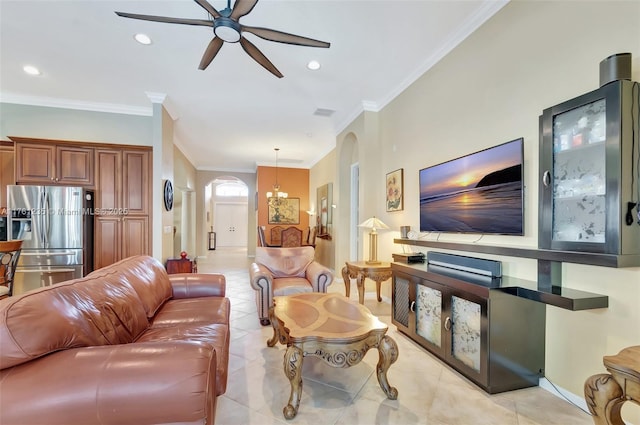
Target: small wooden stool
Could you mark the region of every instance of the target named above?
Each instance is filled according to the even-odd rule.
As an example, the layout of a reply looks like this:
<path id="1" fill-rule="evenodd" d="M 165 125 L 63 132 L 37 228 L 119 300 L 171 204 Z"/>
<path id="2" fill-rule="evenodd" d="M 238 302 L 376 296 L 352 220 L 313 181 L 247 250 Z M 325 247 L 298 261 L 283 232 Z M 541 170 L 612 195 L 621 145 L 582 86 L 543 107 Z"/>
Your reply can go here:
<path id="1" fill-rule="evenodd" d="M 585 399 L 596 425 L 625 425 L 620 414 L 622 406 L 625 401 L 631 401 L 640 405 L 640 346 L 632 346 L 624 349 L 614 356 L 603 356 L 603 364 L 611 374 L 599 374 L 589 377 L 586 381 L 584 387 Z"/>

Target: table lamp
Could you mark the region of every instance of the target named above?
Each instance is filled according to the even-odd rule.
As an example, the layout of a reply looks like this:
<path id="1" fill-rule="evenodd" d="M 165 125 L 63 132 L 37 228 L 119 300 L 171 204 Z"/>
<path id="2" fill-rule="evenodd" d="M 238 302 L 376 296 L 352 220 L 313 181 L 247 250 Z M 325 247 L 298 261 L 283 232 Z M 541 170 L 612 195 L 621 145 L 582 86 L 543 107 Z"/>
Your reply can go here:
<path id="1" fill-rule="evenodd" d="M 377 235 L 378 237 L 377 229 L 388 229 L 389 227 L 380 220 L 374 216 L 366 220 L 362 223 L 357 226 L 359 227 L 371 229 L 369 236 L 369 260 L 366 261 L 367 264 L 380 264 L 381 262 L 377 260 Z"/>

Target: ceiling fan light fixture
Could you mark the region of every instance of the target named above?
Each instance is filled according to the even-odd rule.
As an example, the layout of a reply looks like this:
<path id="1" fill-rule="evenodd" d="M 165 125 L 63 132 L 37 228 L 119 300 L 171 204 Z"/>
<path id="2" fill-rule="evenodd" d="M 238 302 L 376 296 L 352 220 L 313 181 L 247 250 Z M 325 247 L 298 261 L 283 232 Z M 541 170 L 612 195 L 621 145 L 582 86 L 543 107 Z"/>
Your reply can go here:
<path id="1" fill-rule="evenodd" d="M 148 45 L 152 44 L 152 42 L 151 38 L 147 35 L 142 33 L 139 33 L 134 35 L 134 39 L 139 43 L 144 45 Z"/>
<path id="2" fill-rule="evenodd" d="M 215 35 L 221 39 L 226 42 L 230 42 L 234 43 L 239 41 L 241 37 L 240 33 L 241 29 L 240 24 L 230 18 L 222 17 L 216 18 L 213 23 L 214 25 L 214 31 Z"/>

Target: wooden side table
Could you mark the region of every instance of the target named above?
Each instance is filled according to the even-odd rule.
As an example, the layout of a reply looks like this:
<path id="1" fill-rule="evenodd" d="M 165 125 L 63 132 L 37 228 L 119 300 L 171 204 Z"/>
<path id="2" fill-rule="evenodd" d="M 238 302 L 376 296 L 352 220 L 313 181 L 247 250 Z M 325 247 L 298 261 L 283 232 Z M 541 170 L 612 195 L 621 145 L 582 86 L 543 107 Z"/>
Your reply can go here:
<path id="1" fill-rule="evenodd" d="M 614 356 L 603 356 L 604 365 L 610 374 L 599 374 L 589 377 L 584 384 L 585 399 L 596 425 L 624 425 L 621 415 L 622 404 L 628 400 L 640 405 L 640 346 L 632 346 L 624 349 Z"/>
<path id="2" fill-rule="evenodd" d="M 166 269 L 168 274 L 187 273 L 197 273 L 196 265 L 195 261 L 188 258 L 174 258 L 172 259 L 168 259 L 166 263 Z"/>
<path id="3" fill-rule="evenodd" d="M 365 261 L 360 261 L 356 262 L 347 262 L 342 270 L 342 274 L 345 285 L 345 291 L 346 297 L 350 297 L 350 279 L 353 278 L 357 279 L 357 285 L 359 300 L 359 304 L 364 304 L 364 298 L 365 286 L 364 288 L 365 279 L 368 278 L 376 282 L 376 291 L 378 303 L 382 301 L 380 293 L 381 283 L 391 278 L 392 274 L 391 264 L 387 262 L 381 262 L 377 264 L 369 264 Z"/>

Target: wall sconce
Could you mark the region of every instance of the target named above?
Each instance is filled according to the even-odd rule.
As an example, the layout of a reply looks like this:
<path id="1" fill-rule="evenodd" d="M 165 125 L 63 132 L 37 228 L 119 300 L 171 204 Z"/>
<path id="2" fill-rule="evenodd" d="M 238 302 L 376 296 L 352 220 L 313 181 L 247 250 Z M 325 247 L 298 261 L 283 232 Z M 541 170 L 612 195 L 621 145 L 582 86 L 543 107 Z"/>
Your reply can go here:
<path id="1" fill-rule="evenodd" d="M 366 220 L 362 223 L 357 226 L 359 227 L 366 228 L 371 230 L 369 234 L 369 260 L 366 261 L 367 264 L 380 264 L 381 262 L 377 260 L 377 235 L 378 237 L 377 229 L 389 229 L 389 227 L 380 220 L 374 216 Z"/>

